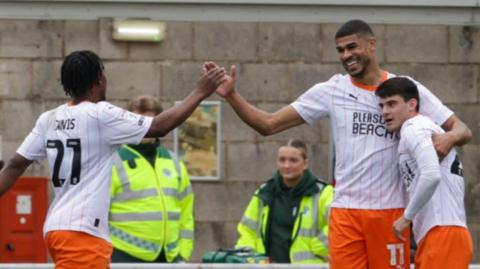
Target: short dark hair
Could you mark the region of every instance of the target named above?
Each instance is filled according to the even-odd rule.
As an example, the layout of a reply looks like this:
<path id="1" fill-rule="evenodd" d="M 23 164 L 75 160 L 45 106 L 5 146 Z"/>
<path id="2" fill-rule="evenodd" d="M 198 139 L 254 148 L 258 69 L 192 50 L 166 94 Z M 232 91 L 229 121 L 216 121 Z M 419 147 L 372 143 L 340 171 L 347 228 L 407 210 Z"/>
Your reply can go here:
<path id="1" fill-rule="evenodd" d="M 350 20 L 342 25 L 337 31 L 335 35 L 335 39 L 347 36 L 354 34 L 357 34 L 367 36 L 374 36 L 374 34 L 370 26 L 365 22 L 361 20 Z"/>
<path id="2" fill-rule="evenodd" d="M 102 60 L 94 52 L 86 50 L 75 51 L 66 56 L 61 68 L 61 83 L 66 94 L 72 97 L 79 97 L 86 93 L 96 83 L 98 83 L 104 68 Z"/>
<path id="3" fill-rule="evenodd" d="M 297 149 L 301 151 L 304 159 L 307 159 L 307 148 L 306 144 L 302 141 L 298 139 L 292 138 L 294 139 L 290 139 L 284 144 L 282 145 L 285 147 L 292 147 Z"/>
<path id="4" fill-rule="evenodd" d="M 419 94 L 418 89 L 414 82 L 409 79 L 405 77 L 394 77 L 385 81 L 379 85 L 375 93 L 375 94 L 381 98 L 392 97 L 390 96 L 398 95 L 402 97 L 405 102 L 411 99 L 416 99 L 417 101 L 416 111 L 418 112 L 420 104 L 419 103 Z"/>

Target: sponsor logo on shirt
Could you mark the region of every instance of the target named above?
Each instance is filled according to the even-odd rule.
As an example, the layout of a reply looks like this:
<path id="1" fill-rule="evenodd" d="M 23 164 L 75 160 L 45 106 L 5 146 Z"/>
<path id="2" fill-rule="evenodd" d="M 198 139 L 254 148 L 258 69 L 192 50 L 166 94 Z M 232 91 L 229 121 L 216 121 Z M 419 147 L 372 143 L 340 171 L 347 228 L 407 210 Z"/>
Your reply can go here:
<path id="1" fill-rule="evenodd" d="M 142 126 L 145 120 L 145 117 L 143 116 L 141 116 L 138 122 L 138 125 L 141 126 Z"/>
<path id="2" fill-rule="evenodd" d="M 348 96 L 356 100 L 358 100 L 358 97 L 350 93 Z"/>
<path id="3" fill-rule="evenodd" d="M 381 115 L 377 113 L 365 112 L 353 112 L 352 117 L 352 134 L 357 135 L 372 135 L 380 137 L 384 137 L 388 139 L 392 139 L 392 140 L 397 138 L 395 133 L 388 131 L 385 125 L 385 121 Z"/>

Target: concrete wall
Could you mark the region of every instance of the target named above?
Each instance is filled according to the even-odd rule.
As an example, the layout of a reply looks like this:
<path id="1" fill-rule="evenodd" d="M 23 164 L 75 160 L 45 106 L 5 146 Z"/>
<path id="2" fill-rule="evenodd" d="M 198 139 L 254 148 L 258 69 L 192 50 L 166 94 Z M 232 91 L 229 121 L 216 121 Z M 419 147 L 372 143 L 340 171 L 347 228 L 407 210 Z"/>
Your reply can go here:
<path id="1" fill-rule="evenodd" d="M 343 71 L 338 63 L 333 41 L 338 24 L 229 22 L 168 22 L 166 40 L 158 44 L 124 43 L 111 41 L 111 21 L 106 18 L 97 21 L 31 20 L 0 20 L 0 134 L 2 138 L 0 157 L 6 159 L 10 157 L 29 131 L 40 113 L 65 101 L 65 97 L 59 83 L 59 70 L 63 57 L 73 50 L 86 49 L 95 51 L 104 59 L 108 83 L 107 99 L 122 107 L 129 98 L 142 94 L 150 94 L 160 97 L 166 108 L 186 96 L 193 87 L 201 71 L 200 67 L 204 60 L 214 60 L 223 65 L 238 64 L 238 88 L 247 99 L 262 108 L 271 111 L 289 103 L 314 83 L 328 79 L 332 74 Z M 479 76 L 480 54 L 480 28 L 456 26 L 388 25 L 373 25 L 378 38 L 378 57 L 383 67 L 391 72 L 413 76 L 428 87 L 447 104 L 467 123 L 474 133 L 473 141 L 460 150 L 465 168 L 468 216 L 476 250 L 475 261 L 479 262 L 480 216 L 480 116 Z M 274 170 L 274 159 L 278 144 L 294 136 L 309 142 L 311 165 L 315 173 L 323 178 L 328 178 L 328 122 L 324 121 L 312 127 L 303 126 L 269 137 L 261 137 L 240 121 L 227 104 L 222 107 L 222 179 L 217 182 L 194 182 L 196 197 L 196 245 L 193 260 L 198 261 L 204 251 L 233 246 L 236 239 L 235 227 L 252 193 Z M 35 175 L 47 175 L 45 163 L 33 165 L 27 173 Z M 166 145 L 172 145 L 172 134 L 165 138 Z"/>

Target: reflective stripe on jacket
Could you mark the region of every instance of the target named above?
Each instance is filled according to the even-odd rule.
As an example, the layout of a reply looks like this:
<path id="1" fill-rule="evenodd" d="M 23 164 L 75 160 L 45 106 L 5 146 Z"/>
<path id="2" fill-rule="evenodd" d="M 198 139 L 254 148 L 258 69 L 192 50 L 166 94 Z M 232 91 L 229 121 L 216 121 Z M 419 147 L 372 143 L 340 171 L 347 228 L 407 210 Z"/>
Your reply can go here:
<path id="1" fill-rule="evenodd" d="M 299 211 L 295 221 L 292 233 L 292 244 L 290 247 L 290 260 L 292 264 L 317 264 L 326 262 L 325 258 L 329 256 L 328 245 L 328 229 L 329 209 L 333 196 L 333 186 L 320 183 L 316 183 L 320 191 L 312 196 L 305 196 L 301 199 Z M 269 207 L 256 195 L 259 191 L 258 189 L 248 205 L 243 217 L 237 227 L 239 238 L 235 247 L 248 247 L 259 253 L 265 254 L 266 252 L 264 241 L 265 239 L 267 219 L 269 215 Z"/>
<path id="2" fill-rule="evenodd" d="M 140 259 L 147 261 L 155 260 L 163 248 L 168 262 L 172 262 L 179 254 L 183 260 L 188 260 L 193 252 L 194 229 L 193 208 L 194 196 L 186 168 L 183 163 L 179 164 L 174 154 L 161 147 L 157 147 L 157 157 L 155 161 L 155 168 L 140 154 L 130 147 L 123 145 L 114 157 L 114 165 L 112 171 L 110 216 L 109 223 L 113 246 L 118 249 Z"/>

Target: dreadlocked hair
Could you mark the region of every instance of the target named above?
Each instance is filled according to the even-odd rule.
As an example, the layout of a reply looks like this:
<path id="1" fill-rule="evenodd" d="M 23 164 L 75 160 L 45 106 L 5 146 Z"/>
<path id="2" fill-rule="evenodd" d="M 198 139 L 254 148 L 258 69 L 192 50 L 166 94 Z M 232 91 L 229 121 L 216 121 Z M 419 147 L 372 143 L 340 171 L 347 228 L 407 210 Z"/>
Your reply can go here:
<path id="1" fill-rule="evenodd" d="M 72 97 L 79 97 L 86 93 L 94 84 L 98 83 L 104 68 L 102 60 L 94 52 L 86 50 L 81 51 L 75 51 L 66 56 L 61 68 L 61 83 L 66 94 Z"/>

